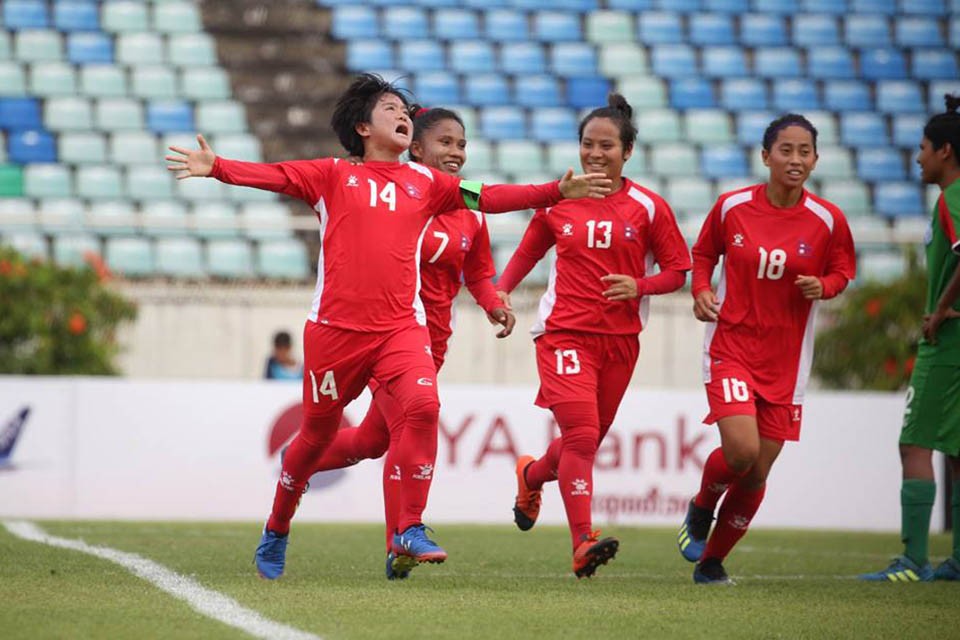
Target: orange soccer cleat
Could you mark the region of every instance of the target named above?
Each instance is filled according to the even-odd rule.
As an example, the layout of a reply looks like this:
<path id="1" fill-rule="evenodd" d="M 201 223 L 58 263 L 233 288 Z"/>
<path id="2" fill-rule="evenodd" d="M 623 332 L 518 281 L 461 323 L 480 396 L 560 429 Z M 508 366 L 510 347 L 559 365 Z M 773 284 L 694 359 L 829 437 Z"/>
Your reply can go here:
<path id="1" fill-rule="evenodd" d="M 525 470 L 535 459 L 531 456 L 522 456 L 517 460 L 516 471 L 518 490 L 514 507 L 514 520 L 520 530 L 527 531 L 533 527 L 538 517 L 541 504 L 542 489 L 532 490 L 527 484 L 525 477 Z"/>
<path id="2" fill-rule="evenodd" d="M 619 545 L 619 540 L 613 537 L 599 538 L 601 532 L 598 530 L 584 536 L 574 552 L 572 565 L 576 578 L 591 577 L 599 566 L 605 564 L 616 556 Z"/>

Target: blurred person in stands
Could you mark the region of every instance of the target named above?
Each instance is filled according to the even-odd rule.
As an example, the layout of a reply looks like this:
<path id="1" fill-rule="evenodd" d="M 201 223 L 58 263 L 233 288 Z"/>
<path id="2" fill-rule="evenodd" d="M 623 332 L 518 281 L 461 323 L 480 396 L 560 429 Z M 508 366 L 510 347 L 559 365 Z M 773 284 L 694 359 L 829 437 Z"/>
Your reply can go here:
<path id="1" fill-rule="evenodd" d="M 731 584 L 722 562 L 746 532 L 764 497 L 766 479 L 785 442 L 799 440 L 804 397 L 813 355 L 815 317 L 819 301 L 837 296 L 855 276 L 856 259 L 852 237 L 845 216 L 836 205 L 807 191 L 804 185 L 817 163 L 817 130 L 803 115 L 787 114 L 770 123 L 763 136 L 762 158 L 770 173 L 767 182 L 721 195 L 707 217 L 694 247 L 692 291 L 696 318 L 708 324 L 705 332 L 703 370 L 710 412 L 704 422 L 718 425 L 722 444 L 707 457 L 699 491 L 691 501 L 677 540 L 683 558 L 696 563 L 693 575 L 695 583 Z M 710 283 L 719 258 L 724 258 L 716 291 Z M 713 532 L 708 535 L 716 506 L 725 494 Z"/>
<path id="2" fill-rule="evenodd" d="M 264 374 L 264 379 L 277 380 L 302 380 L 303 371 L 302 366 L 292 355 L 292 341 L 290 333 L 286 331 L 278 331 L 273 338 L 273 350 L 266 362 Z"/>
<path id="3" fill-rule="evenodd" d="M 315 465 L 336 435 L 344 407 L 357 397 L 372 378 L 385 386 L 405 415 L 396 451 L 396 465 L 400 468 L 401 508 L 392 550 L 421 562 L 443 562 L 448 554 L 429 537 L 422 521 L 436 456 L 439 403 L 435 382 L 436 374 L 419 289 L 419 254 L 426 227 L 433 216 L 466 208 L 500 212 L 552 205 L 566 197 L 602 197 L 610 188 L 604 175 L 573 176 L 571 171 L 558 181 L 537 185 L 483 185 L 399 159 L 411 144 L 413 129 L 405 93 L 373 73 L 358 76 L 336 103 L 331 126 L 348 153 L 362 158 L 362 165 L 330 158 L 264 164 L 229 160 L 217 156 L 200 134 L 198 150 L 171 146 L 168 167 L 179 178 L 212 177 L 226 183 L 276 191 L 305 201 L 317 211 L 321 237 L 317 288 L 304 332 L 303 424 L 285 454 L 271 512 L 255 554 L 256 569 L 267 579 L 277 579 L 284 571 L 290 523 Z"/>
<path id="4" fill-rule="evenodd" d="M 561 433 L 539 459 L 523 455 L 515 465 L 518 490 L 514 507 L 515 523 L 523 532 L 533 527 L 538 517 L 544 484 L 557 479 L 567 517 L 572 543 L 572 570 L 578 578 L 591 576 L 618 553 L 619 540 L 592 530 L 591 503 L 594 490 L 592 472 L 598 446 L 612 424 L 639 357 L 639 334 L 646 323 L 650 296 L 676 291 L 683 285 L 691 265 L 688 248 L 667 202 L 659 195 L 622 175 L 623 166 L 633 153 L 637 130 L 632 121 L 632 108 L 620 94 L 611 94 L 605 107 L 594 109 L 579 123 L 580 162 L 585 172 L 605 174 L 612 182 L 611 193 L 601 200 L 573 200 L 537 210 L 496 286 L 509 294 L 553 246 L 557 250 L 547 289 L 540 302 L 538 318 L 533 330 L 540 383 L 536 404 L 552 411 Z"/>
<path id="5" fill-rule="evenodd" d="M 899 445 L 902 465 L 901 508 L 901 536 L 905 550 L 884 570 L 859 576 L 862 580 L 889 582 L 924 582 L 932 580 L 960 580 L 960 319 L 960 191 L 960 96 L 946 95 L 946 111 L 930 118 L 925 126 L 917 158 L 923 183 L 937 185 L 941 191 L 931 215 L 931 225 L 925 238 L 928 283 L 921 338 L 915 364 L 906 396 L 906 405 Z M 950 461 L 952 480 L 952 499 L 953 543 L 952 554 L 934 570 L 929 561 L 929 529 L 936 492 L 932 455 L 934 450 L 944 453 Z"/>

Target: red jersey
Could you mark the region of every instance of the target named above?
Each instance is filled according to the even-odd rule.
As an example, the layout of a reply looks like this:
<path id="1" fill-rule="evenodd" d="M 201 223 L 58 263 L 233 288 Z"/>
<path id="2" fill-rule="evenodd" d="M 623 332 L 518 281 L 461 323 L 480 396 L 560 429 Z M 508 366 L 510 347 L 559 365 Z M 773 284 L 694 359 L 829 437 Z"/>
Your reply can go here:
<path id="1" fill-rule="evenodd" d="M 639 333 L 646 322 L 649 307 L 647 294 L 656 292 L 644 288 L 645 277 L 649 282 L 655 262 L 662 272 L 675 271 L 671 290 L 681 287 L 686 276 L 682 273 L 691 268 L 689 252 L 669 205 L 658 194 L 623 177 L 622 189 L 600 200 L 586 199 L 567 200 L 549 209 L 536 211 L 520 243 L 498 283 L 499 288 L 510 292 L 552 246 L 556 245 L 556 259 L 552 267 L 546 292 L 541 298 L 537 321 L 532 330 L 535 337 L 549 331 L 565 330 L 591 333 L 625 335 Z M 600 279 L 609 274 L 631 274 L 638 282 L 638 298 L 622 301 L 609 301 L 601 295 L 610 286 Z"/>
<path id="2" fill-rule="evenodd" d="M 488 313 L 502 306 L 491 279 L 496 273 L 492 258 L 489 235 L 483 214 L 467 209 L 461 209 L 434 218 L 427 228 L 420 254 L 421 297 L 426 311 L 427 324 L 435 354 L 443 352 L 453 329 L 452 305 L 461 287 L 461 278 L 479 305 Z"/>
<path id="3" fill-rule="evenodd" d="M 266 164 L 235 161 L 217 158 L 210 176 L 223 182 L 280 192 L 305 201 L 318 213 L 321 239 L 316 290 L 309 318 L 315 322 L 355 331 L 386 331 L 415 322 L 423 325 L 427 321 L 420 297 L 419 257 L 427 226 L 434 215 L 468 207 L 466 200 L 493 213 L 554 204 L 562 198 L 557 182 L 540 185 L 508 185 L 482 186 L 467 182 L 417 163 L 367 162 L 357 165 L 331 158 Z"/>
<path id="4" fill-rule="evenodd" d="M 693 296 L 709 288 L 712 272 L 722 254 L 724 258 L 717 294 L 721 307 L 718 322 L 707 324 L 704 348 L 704 380 L 711 382 L 711 365 L 733 360 L 745 366 L 753 375 L 758 395 L 769 402 L 780 404 L 802 404 L 813 356 L 815 315 L 818 303 L 804 298 L 795 281 L 799 275 L 820 276 L 826 299 L 838 295 L 855 276 L 856 260 L 853 240 L 846 220 L 840 208 L 804 190 L 798 205 L 790 208 L 775 208 L 766 197 L 767 185 L 762 184 L 724 194 L 718 200 L 706 219 L 694 248 Z"/>

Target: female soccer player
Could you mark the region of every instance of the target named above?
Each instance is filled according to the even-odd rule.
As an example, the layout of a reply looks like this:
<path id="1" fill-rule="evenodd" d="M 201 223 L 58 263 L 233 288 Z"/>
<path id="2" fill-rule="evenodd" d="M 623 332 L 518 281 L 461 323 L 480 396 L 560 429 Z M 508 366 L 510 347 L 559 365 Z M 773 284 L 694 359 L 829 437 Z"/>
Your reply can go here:
<path id="1" fill-rule="evenodd" d="M 900 450 L 903 472 L 901 494 L 903 554 L 884 570 L 859 576 L 868 581 L 910 582 L 936 580 L 960 580 L 960 320 L 960 239 L 957 232 L 960 221 L 960 97 L 947 95 L 945 112 L 932 117 L 925 126 L 917 160 L 924 184 L 937 184 L 942 191 L 932 213 L 931 226 L 926 238 L 926 261 L 929 273 L 922 338 L 907 394 L 907 403 L 900 440 Z M 928 553 L 930 520 L 936 492 L 932 459 L 932 450 L 941 451 L 949 457 L 953 479 L 952 496 L 953 554 L 934 570 L 929 563 Z"/>
<path id="2" fill-rule="evenodd" d="M 579 124 L 580 158 L 584 171 L 603 173 L 611 179 L 612 193 L 601 200 L 568 201 L 536 212 L 497 286 L 508 294 L 554 244 L 557 255 L 533 330 L 541 386 L 535 403 L 552 411 L 562 434 L 538 461 L 526 455 L 517 462 L 518 493 L 514 508 L 516 525 L 522 530 L 530 530 L 538 516 L 543 483 L 558 479 L 572 538 L 574 573 L 579 577 L 590 576 L 617 553 L 619 540 L 591 531 L 592 470 L 597 448 L 613 421 L 639 355 L 638 335 L 646 321 L 648 305 L 645 296 L 671 292 L 682 286 L 690 266 L 689 252 L 669 206 L 660 196 L 621 175 L 623 166 L 632 153 L 637 131 L 631 119 L 633 109 L 621 95 L 610 94 L 607 107 L 595 109 Z M 653 262 L 660 264 L 660 273 L 653 274 Z"/>
<path id="3" fill-rule="evenodd" d="M 306 201 L 317 211 L 322 242 L 316 291 L 304 333 L 303 425 L 285 455 L 271 513 L 255 555 L 258 571 L 271 580 L 283 573 L 290 522 L 314 465 L 336 434 L 344 406 L 357 397 L 371 377 L 386 386 L 404 412 L 404 428 L 396 449 L 401 478 L 401 512 L 394 544 L 399 553 L 427 561 L 442 562 L 447 554 L 427 536 L 421 518 L 436 456 L 436 435 L 439 405 L 435 381 L 436 373 L 419 293 L 419 250 L 428 221 L 436 214 L 466 207 L 498 212 L 553 204 L 564 197 L 602 197 L 609 188 L 606 176 L 573 176 L 571 171 L 558 182 L 534 186 L 481 186 L 414 163 L 400 163 L 400 156 L 408 149 L 413 131 L 405 95 L 377 75 L 361 74 L 338 100 L 331 125 L 348 153 L 364 158 L 361 166 L 331 158 L 270 164 L 233 161 L 218 157 L 198 135 L 199 150 L 171 146 L 168 168 L 181 178 L 211 176 L 223 182 L 280 192 Z"/>
<path id="4" fill-rule="evenodd" d="M 477 302 L 493 321 L 504 327 L 496 336 L 502 339 L 512 332 L 516 319 L 500 300 L 492 282 L 495 273 L 488 230 L 482 213 L 464 209 L 433 219 L 427 227 L 420 255 L 421 299 L 423 303 L 431 342 L 431 350 L 437 372 L 442 367 L 453 325 L 453 304 L 463 281 Z M 353 465 L 361 460 L 378 458 L 393 445 L 384 463 L 383 484 L 387 540 L 386 577 L 404 579 L 416 562 L 411 556 L 399 555 L 391 549 L 399 515 L 399 479 L 394 470 L 394 450 L 402 428 L 402 415 L 397 415 L 397 404 L 384 387 L 373 384 L 373 401 L 360 426 L 339 430 L 334 440 L 318 462 L 314 471 L 325 471 Z M 414 131 L 409 153 L 411 160 L 455 176 L 459 174 L 467 159 L 465 131 L 462 120 L 455 112 L 440 108 L 416 110 L 413 120 Z"/>
<path id="5" fill-rule="evenodd" d="M 817 162 L 816 129 L 804 116 L 790 113 L 771 122 L 764 134 L 762 158 L 769 171 L 768 182 L 721 195 L 706 219 L 693 249 L 693 277 L 694 315 L 707 323 L 704 347 L 704 377 L 710 412 L 704 422 L 718 424 L 722 446 L 707 456 L 700 491 L 691 502 L 677 541 L 683 557 L 696 564 L 693 578 L 698 583 L 731 583 L 721 563 L 744 533 L 763 500 L 766 479 L 786 440 L 799 440 L 803 400 L 813 354 L 814 326 L 817 302 L 840 294 L 855 275 L 854 245 L 845 217 L 837 206 L 804 190 L 804 184 Z M 724 260 L 717 292 L 711 288 L 711 276 L 721 255 Z M 716 527 L 707 539 L 714 509 L 725 492 Z"/>

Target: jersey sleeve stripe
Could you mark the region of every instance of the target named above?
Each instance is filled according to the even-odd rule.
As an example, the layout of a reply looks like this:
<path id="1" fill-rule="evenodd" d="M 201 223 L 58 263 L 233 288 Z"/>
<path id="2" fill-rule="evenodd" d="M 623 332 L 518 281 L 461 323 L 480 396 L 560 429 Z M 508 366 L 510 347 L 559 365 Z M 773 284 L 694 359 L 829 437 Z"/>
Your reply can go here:
<path id="1" fill-rule="evenodd" d="M 655 205 L 652 199 L 646 194 L 635 187 L 631 187 L 628 193 L 629 196 L 641 204 L 646 208 L 651 225 L 652 224 L 655 216 Z"/>
<path id="2" fill-rule="evenodd" d="M 413 169 L 429 178 L 432 182 L 435 179 L 431 171 L 426 167 L 418 163 L 412 161 L 407 163 L 408 166 Z"/>
<path id="3" fill-rule="evenodd" d="M 945 195 L 941 193 L 937 202 L 939 217 L 942 229 L 948 240 L 954 253 L 959 253 L 960 241 L 957 236 L 956 229 L 954 225 L 954 221 L 946 201 Z"/>
<path id="4" fill-rule="evenodd" d="M 834 216 L 826 207 L 816 202 L 808 196 L 804 202 L 804 206 L 818 216 L 826 225 L 832 235 L 834 225 Z"/>
<path id="5" fill-rule="evenodd" d="M 726 198 L 721 207 L 721 222 L 724 222 L 726 214 L 733 208 L 739 205 L 752 200 L 753 193 L 752 189 L 736 193 Z"/>

